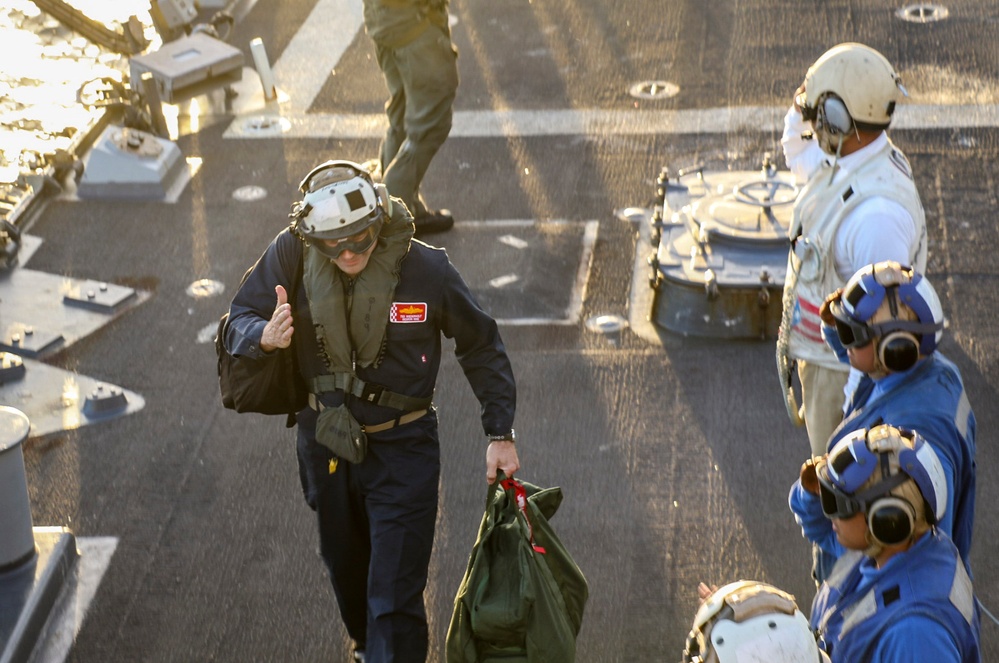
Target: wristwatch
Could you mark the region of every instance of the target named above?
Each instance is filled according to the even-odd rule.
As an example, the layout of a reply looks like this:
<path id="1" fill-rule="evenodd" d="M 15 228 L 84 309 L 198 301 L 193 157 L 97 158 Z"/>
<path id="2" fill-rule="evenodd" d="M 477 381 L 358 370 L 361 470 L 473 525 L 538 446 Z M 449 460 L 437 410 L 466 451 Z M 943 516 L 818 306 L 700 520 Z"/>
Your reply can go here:
<path id="1" fill-rule="evenodd" d="M 514 429 L 510 429 L 508 433 L 499 434 L 495 435 L 487 435 L 488 440 L 491 442 L 498 442 L 502 441 L 514 443 L 516 438 L 515 431 Z"/>

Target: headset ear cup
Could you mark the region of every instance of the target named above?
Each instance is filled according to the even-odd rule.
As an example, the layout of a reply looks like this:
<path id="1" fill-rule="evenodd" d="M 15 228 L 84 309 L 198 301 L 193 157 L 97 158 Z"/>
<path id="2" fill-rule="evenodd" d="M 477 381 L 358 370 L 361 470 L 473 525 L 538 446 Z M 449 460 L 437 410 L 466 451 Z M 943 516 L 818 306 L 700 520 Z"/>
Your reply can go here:
<path id="1" fill-rule="evenodd" d="M 851 129 L 853 125 L 852 117 L 841 99 L 833 96 L 827 96 L 821 104 L 823 119 L 823 123 L 826 129 L 830 134 L 839 135 L 847 134 Z"/>
<path id="2" fill-rule="evenodd" d="M 882 364 L 888 369 L 894 372 L 900 372 L 912 368 L 919 359 L 919 342 L 915 335 L 908 332 L 896 331 L 888 334 L 881 339 L 877 348 L 878 356 Z"/>
<path id="3" fill-rule="evenodd" d="M 374 187 L 377 193 L 378 198 L 386 214 L 391 216 L 392 212 L 392 203 L 386 186 L 382 183 L 375 183 Z"/>
<path id="4" fill-rule="evenodd" d="M 869 509 L 867 519 L 869 531 L 876 542 L 882 545 L 895 545 L 905 542 L 912 536 L 915 525 L 915 515 L 912 506 L 905 500 L 895 497 L 888 497 L 875 501 Z"/>

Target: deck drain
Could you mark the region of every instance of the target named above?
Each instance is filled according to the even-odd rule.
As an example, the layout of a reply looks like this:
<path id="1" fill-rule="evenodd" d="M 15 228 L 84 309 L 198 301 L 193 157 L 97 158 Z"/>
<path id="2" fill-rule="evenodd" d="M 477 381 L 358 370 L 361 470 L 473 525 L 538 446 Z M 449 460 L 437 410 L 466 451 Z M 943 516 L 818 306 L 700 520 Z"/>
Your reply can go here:
<path id="1" fill-rule="evenodd" d="M 610 314 L 599 315 L 589 318 L 585 323 L 588 330 L 606 334 L 611 334 L 622 331 L 629 324 L 621 316 Z"/>
<path id="2" fill-rule="evenodd" d="M 206 279 L 199 279 L 187 287 L 186 292 L 191 298 L 200 299 L 215 296 L 224 292 L 224 284 L 215 280 L 204 278 Z"/>
<path id="3" fill-rule="evenodd" d="M 614 214 L 619 220 L 637 224 L 647 221 L 650 215 L 650 212 L 647 208 L 633 207 L 624 208 L 615 210 Z"/>
<path id="4" fill-rule="evenodd" d="M 244 202 L 251 202 L 263 199 L 267 196 L 267 192 L 265 188 L 253 185 L 247 185 L 249 186 L 238 187 L 232 194 L 232 198 Z"/>
<path id="5" fill-rule="evenodd" d="M 269 116 L 268 115 L 250 117 L 243 123 L 243 127 L 246 132 L 261 135 L 279 135 L 286 132 L 291 128 L 291 124 L 289 120 L 283 117 Z"/>
<path id="6" fill-rule="evenodd" d="M 668 98 L 676 96 L 679 92 L 679 87 L 675 84 L 665 81 L 643 81 L 632 85 L 629 89 L 629 94 L 634 97 L 642 99 L 651 99 Z"/>
<path id="7" fill-rule="evenodd" d="M 903 20 L 916 23 L 927 23 L 939 21 L 946 19 L 949 15 L 949 11 L 945 6 L 927 3 L 923 4 L 908 5 L 897 10 L 896 15 Z"/>

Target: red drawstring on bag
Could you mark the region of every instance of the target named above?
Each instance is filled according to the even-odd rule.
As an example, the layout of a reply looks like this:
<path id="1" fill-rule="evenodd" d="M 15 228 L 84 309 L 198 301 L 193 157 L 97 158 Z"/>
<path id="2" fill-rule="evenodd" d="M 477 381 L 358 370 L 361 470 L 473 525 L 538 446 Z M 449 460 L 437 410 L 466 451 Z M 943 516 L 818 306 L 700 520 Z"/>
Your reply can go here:
<path id="1" fill-rule="evenodd" d="M 501 481 L 501 487 L 505 490 L 513 489 L 517 506 L 522 512 L 528 525 L 531 547 L 537 552 L 544 555 L 546 552 L 542 546 L 535 544 L 533 536 L 533 528 L 531 524 L 526 505 L 527 498 L 524 486 L 513 478 L 508 478 Z"/>

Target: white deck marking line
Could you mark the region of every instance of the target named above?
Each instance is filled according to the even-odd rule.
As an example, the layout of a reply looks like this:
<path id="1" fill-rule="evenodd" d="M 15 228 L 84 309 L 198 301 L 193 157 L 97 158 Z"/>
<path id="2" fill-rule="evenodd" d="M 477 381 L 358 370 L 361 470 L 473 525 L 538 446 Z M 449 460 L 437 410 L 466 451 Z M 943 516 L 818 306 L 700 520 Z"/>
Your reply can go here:
<path id="1" fill-rule="evenodd" d="M 618 135 L 725 134 L 738 131 L 782 132 L 785 109 L 776 107 L 731 107 L 705 109 L 646 111 L 585 110 L 521 111 L 460 111 L 455 113 L 450 138 L 535 137 L 565 135 L 605 136 Z M 384 114 L 307 114 L 291 112 L 280 116 L 289 123 L 288 131 L 276 134 L 263 134 L 246 127 L 247 118 L 236 118 L 224 135 L 228 138 L 310 138 L 381 139 L 387 127 Z M 899 108 L 892 124 L 892 130 L 912 130 L 999 127 L 999 105 L 907 105 Z"/>
<path id="2" fill-rule="evenodd" d="M 310 107 L 332 71 L 348 48 L 363 25 L 361 0 L 319 0 L 273 67 L 277 87 L 290 96 L 289 110 L 296 114 L 303 113 Z"/>
<path id="3" fill-rule="evenodd" d="M 225 133 L 226 138 L 310 138 L 381 139 L 388 125 L 383 114 L 311 114 L 307 112 L 340 59 L 363 27 L 362 0 L 319 0 L 273 67 L 278 88 L 290 101 L 280 105 L 280 115 L 290 126 L 284 133 L 271 133 L 247 128 L 248 117 L 237 117 Z M 780 132 L 786 107 L 747 106 L 680 110 L 614 110 L 586 109 L 539 111 L 516 110 L 455 112 L 451 138 L 472 138 L 583 135 L 587 136 L 628 135 L 724 134 L 736 131 Z M 904 104 L 897 109 L 893 129 L 991 128 L 999 126 L 999 105 L 938 105 Z"/>

